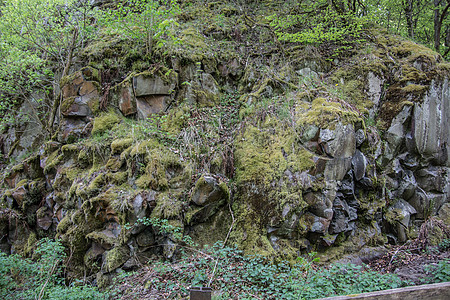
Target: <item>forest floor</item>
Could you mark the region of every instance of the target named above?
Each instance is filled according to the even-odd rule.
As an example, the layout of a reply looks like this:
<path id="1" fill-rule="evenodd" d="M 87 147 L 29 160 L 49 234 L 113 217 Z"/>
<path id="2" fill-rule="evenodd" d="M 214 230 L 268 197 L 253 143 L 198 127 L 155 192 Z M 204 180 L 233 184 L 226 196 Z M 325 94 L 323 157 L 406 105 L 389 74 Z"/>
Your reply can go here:
<path id="1" fill-rule="evenodd" d="M 371 261 L 366 263 L 369 268 L 363 270 L 371 270 L 383 274 L 395 274 L 408 286 L 427 284 L 437 282 L 448 280 L 448 262 L 450 262 L 450 240 L 445 240 L 437 246 L 429 246 L 419 239 L 415 239 L 402 245 L 394 245 L 386 247 L 384 254 L 379 255 Z M 186 299 L 186 294 L 188 287 L 184 281 L 179 279 L 177 274 L 196 273 L 201 272 L 201 268 L 198 264 L 199 257 L 195 255 L 182 262 L 170 264 L 150 264 L 145 266 L 123 281 L 119 283 L 117 291 L 121 299 L 167 299 L 171 298 Z M 223 295 L 218 286 L 213 286 L 213 299 L 239 299 L 239 293 L 234 292 Z M 440 279 L 435 277 L 438 265 L 444 263 L 444 272 L 447 279 Z M 230 286 L 237 282 L 232 281 L 227 281 L 227 286 L 226 290 L 235 290 Z M 325 266 L 311 265 L 314 270 L 318 271 L 322 268 L 329 268 Z M 236 263 L 242 265 L 246 269 L 244 262 L 241 261 Z M 254 299 L 264 299 L 255 295 Z M 377 280 L 375 276 L 371 279 Z M 236 277 L 240 276 L 236 273 Z"/>
<path id="2" fill-rule="evenodd" d="M 443 249 L 442 247 L 429 247 L 425 249 L 412 242 L 402 245 L 394 246 L 385 254 L 380 258 L 372 261 L 368 264 L 373 270 L 382 273 L 392 273 L 398 275 L 403 280 L 410 281 L 416 285 L 427 283 L 426 280 L 430 275 L 429 266 L 436 266 L 440 261 L 450 260 L 450 248 Z"/>

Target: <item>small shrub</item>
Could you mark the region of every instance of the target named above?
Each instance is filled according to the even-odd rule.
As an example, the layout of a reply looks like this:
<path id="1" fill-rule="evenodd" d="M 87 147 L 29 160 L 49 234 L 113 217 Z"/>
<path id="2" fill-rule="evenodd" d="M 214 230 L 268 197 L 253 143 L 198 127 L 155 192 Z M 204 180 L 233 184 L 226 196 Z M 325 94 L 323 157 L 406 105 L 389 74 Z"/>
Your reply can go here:
<path id="1" fill-rule="evenodd" d="M 365 42 L 362 38 L 363 26 L 366 19 L 356 16 L 353 11 L 339 12 L 332 6 L 319 1 L 311 4 L 299 4 L 295 13 L 278 14 L 267 17 L 278 39 L 283 42 L 290 42 L 316 46 L 325 44 L 333 48 L 332 58 L 337 57 L 353 49 L 355 45 Z"/>
<path id="2" fill-rule="evenodd" d="M 316 264 L 315 253 L 299 258 L 294 265 L 287 262 L 274 263 L 264 257 L 256 255 L 249 256 L 234 247 L 228 247 L 219 242 L 212 246 L 184 256 L 176 263 L 156 261 L 149 263 L 147 272 L 152 275 L 152 280 L 147 282 L 147 289 L 157 293 L 158 297 L 168 299 L 178 299 L 188 297 L 189 287 L 198 285 L 209 286 L 215 291 L 220 291 L 216 299 L 309 299 L 387 289 L 407 285 L 395 275 L 389 274 L 383 275 L 367 269 L 361 266 L 337 264 L 327 268 L 319 268 Z M 132 284 L 143 275 L 135 277 L 130 276 L 128 284 Z M 123 294 L 128 292 L 124 289 Z"/>
<path id="3" fill-rule="evenodd" d="M 430 283 L 449 282 L 450 280 L 450 264 L 448 259 L 441 261 L 435 265 L 428 265 L 424 267 L 425 271 L 431 275 L 425 279 L 425 282 Z"/>
<path id="4" fill-rule="evenodd" d="M 141 44 L 145 46 L 147 54 L 151 56 L 154 47 L 161 48 L 169 42 L 177 44 L 178 40 L 173 33 L 172 28 L 179 25 L 175 20 L 175 16 L 179 11 L 179 7 L 176 1 L 168 1 L 167 6 L 161 6 L 158 1 L 150 0 L 131 0 L 124 3 L 119 2 L 117 9 L 108 11 L 104 17 L 104 22 L 106 27 L 111 29 L 117 33 L 125 35 Z"/>
<path id="5" fill-rule="evenodd" d="M 34 254 L 36 261 L 29 259 L 25 259 L 16 254 L 9 256 L 0 251 L 0 299 L 21 299 L 25 300 L 30 299 L 62 299 L 66 300 L 75 299 L 106 299 L 108 295 L 100 292 L 94 287 L 79 285 L 66 286 L 62 277 L 63 271 L 62 261 L 65 259 L 64 248 L 60 242 L 48 239 L 44 239 L 39 242 Z"/>
<path id="6" fill-rule="evenodd" d="M 442 252 L 447 250 L 450 249 L 450 239 L 445 239 L 440 243 L 439 243 L 438 247 L 441 252 L 442 250 Z"/>

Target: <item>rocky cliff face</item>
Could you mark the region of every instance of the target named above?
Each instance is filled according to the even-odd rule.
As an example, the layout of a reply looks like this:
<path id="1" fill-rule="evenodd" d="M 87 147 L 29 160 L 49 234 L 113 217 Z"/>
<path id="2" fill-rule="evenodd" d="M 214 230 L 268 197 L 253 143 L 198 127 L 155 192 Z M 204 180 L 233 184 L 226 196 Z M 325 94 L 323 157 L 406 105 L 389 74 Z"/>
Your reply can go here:
<path id="1" fill-rule="evenodd" d="M 408 41 L 385 34 L 370 34 L 365 44 L 350 57 L 330 61 L 306 47 L 281 58 L 272 46 L 255 54 L 259 44 L 252 48 L 235 38 L 231 53 L 212 55 L 198 44 L 212 43 L 213 35 L 201 34 L 189 28 L 182 33 L 190 52 L 179 51 L 177 57 L 155 65 L 145 71 L 119 74 L 120 80 L 108 81 L 105 71 L 86 53 L 90 65 L 76 70 L 61 80 L 62 96 L 58 133 L 44 143 L 40 127 L 31 134 L 15 135 L 17 126 L 2 135 L 3 153 L 18 156 L 27 148 L 31 154 L 17 164 L 5 169 L 0 218 L 0 248 L 7 252 L 30 253 L 36 240 L 45 236 L 56 236 L 70 249 L 72 270 L 76 274 L 97 274 L 99 281 L 119 268 L 130 269 L 156 254 L 171 258 L 177 253 L 177 241 L 174 236 L 140 220 L 144 218 L 166 219 L 201 245 L 228 239 L 248 252 L 290 259 L 314 249 L 330 260 L 387 243 L 401 243 L 417 236 L 419 227 L 429 217 L 439 217 L 448 225 L 450 184 L 450 92 L 449 85 L 450 67 L 437 53 Z M 445 238 L 445 232 L 435 229 L 434 237 Z"/>

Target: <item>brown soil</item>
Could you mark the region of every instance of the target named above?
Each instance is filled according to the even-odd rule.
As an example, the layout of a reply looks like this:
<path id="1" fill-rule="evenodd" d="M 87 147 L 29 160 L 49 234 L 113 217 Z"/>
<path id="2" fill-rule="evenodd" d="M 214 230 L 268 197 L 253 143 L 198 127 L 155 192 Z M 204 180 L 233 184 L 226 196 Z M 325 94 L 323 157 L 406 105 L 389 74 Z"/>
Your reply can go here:
<path id="1" fill-rule="evenodd" d="M 421 284 L 428 283 L 426 278 L 431 276 L 426 270 L 425 266 L 430 265 L 436 265 L 439 261 L 448 260 L 450 259 L 450 248 L 444 249 L 437 247 L 419 247 L 413 242 L 400 246 L 393 246 L 384 256 L 369 263 L 369 265 L 372 269 L 381 273 L 394 273 L 404 280 L 408 280 L 416 284 Z"/>

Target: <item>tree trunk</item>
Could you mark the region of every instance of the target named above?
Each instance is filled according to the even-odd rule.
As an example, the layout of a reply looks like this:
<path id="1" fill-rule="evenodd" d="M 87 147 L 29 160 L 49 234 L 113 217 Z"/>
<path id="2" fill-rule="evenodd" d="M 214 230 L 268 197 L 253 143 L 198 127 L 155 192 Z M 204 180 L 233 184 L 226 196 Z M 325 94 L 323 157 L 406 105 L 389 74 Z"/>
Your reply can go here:
<path id="1" fill-rule="evenodd" d="M 444 8 L 441 4 L 442 0 L 434 0 L 434 47 L 437 52 L 441 51 L 440 50 L 441 40 L 441 33 L 443 21 L 444 21 L 448 14 L 448 11 L 450 7 L 450 0 L 448 0 Z M 442 6 L 443 8 L 441 13 L 441 10 Z"/>
<path id="2" fill-rule="evenodd" d="M 434 47 L 437 52 L 439 52 L 440 44 L 440 33 L 442 25 L 440 22 L 440 7 L 439 9 L 440 0 L 434 0 Z"/>
<path id="3" fill-rule="evenodd" d="M 345 10 L 345 5 L 343 1 L 344 0 L 331 0 L 331 3 L 334 9 L 340 14 L 341 14 L 345 13 L 346 9 Z"/>
<path id="4" fill-rule="evenodd" d="M 78 30 L 79 29 L 75 28 L 73 34 L 70 46 L 68 50 L 69 50 L 65 66 L 62 72 L 61 78 L 68 75 L 69 70 L 72 63 L 73 56 L 73 52 L 75 48 L 76 44 L 76 41 L 78 37 Z M 52 109 L 50 116 L 50 119 L 48 123 L 48 129 L 51 135 L 52 133 L 53 135 L 53 125 L 55 121 L 56 115 L 62 101 L 62 91 L 60 86 L 58 97 L 55 97 L 53 104 Z"/>
<path id="5" fill-rule="evenodd" d="M 408 32 L 408 36 L 411 38 L 414 38 L 414 25 L 413 16 L 414 4 L 413 6 L 414 0 L 403 0 L 403 9 L 405 14 L 407 27 Z"/>

